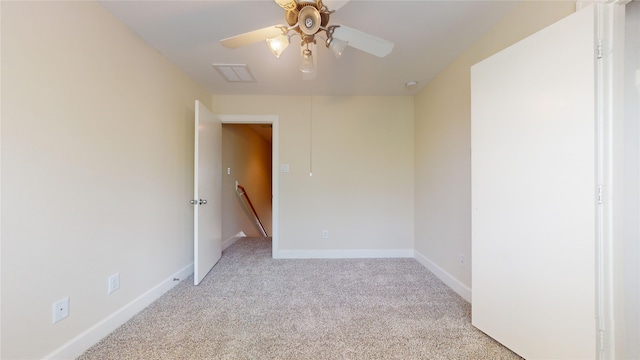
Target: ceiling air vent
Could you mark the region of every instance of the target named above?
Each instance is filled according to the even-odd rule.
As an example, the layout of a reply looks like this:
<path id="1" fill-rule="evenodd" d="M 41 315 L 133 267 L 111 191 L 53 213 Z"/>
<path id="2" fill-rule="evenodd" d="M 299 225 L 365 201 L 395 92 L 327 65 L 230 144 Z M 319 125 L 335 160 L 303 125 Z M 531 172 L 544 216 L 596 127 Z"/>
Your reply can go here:
<path id="1" fill-rule="evenodd" d="M 256 82 L 247 64 L 211 64 L 228 82 Z"/>

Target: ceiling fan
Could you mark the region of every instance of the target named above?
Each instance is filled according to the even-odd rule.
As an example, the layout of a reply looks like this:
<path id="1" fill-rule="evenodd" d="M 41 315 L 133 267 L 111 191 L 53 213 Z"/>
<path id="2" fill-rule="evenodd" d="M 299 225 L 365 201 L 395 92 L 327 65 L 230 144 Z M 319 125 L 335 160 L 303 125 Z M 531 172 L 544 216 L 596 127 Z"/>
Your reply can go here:
<path id="1" fill-rule="evenodd" d="M 222 45 L 229 48 L 236 48 L 265 40 L 269 48 L 275 56 L 279 57 L 289 44 L 291 37 L 299 35 L 301 39 L 301 59 L 300 68 L 304 79 L 314 79 L 317 66 L 314 56 L 315 46 L 317 39 L 322 40 L 326 46 L 339 58 L 345 48 L 349 46 L 379 57 L 384 57 L 392 51 L 394 44 L 388 41 L 358 30 L 342 25 L 329 24 L 331 14 L 348 2 L 348 0 L 336 1 L 327 0 L 326 2 L 333 5 L 332 11 L 320 0 L 274 0 L 278 5 L 285 10 L 285 18 L 287 25 L 276 25 L 256 30 L 221 40 Z"/>

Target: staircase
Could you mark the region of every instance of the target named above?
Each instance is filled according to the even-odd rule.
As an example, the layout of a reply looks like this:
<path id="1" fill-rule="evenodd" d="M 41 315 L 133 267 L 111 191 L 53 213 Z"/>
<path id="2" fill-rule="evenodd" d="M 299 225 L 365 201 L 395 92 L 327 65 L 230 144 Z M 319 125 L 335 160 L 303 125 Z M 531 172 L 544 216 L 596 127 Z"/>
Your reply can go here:
<path id="1" fill-rule="evenodd" d="M 264 237 L 268 237 L 266 230 L 263 225 L 259 218 L 257 213 L 244 187 L 240 185 L 236 181 L 236 192 L 247 212 L 251 214 L 253 218 L 255 224 L 258 229 Z"/>

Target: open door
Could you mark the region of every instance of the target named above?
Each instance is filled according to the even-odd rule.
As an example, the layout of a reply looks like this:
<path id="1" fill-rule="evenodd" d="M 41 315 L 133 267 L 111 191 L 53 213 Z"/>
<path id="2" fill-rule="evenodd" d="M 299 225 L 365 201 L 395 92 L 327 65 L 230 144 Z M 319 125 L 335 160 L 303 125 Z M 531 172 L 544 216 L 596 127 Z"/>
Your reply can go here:
<path id="1" fill-rule="evenodd" d="M 194 207 L 194 285 L 198 285 L 221 257 L 222 250 L 221 237 L 221 134 L 221 121 L 196 99 L 195 107 L 194 174 L 194 199 L 192 203 Z"/>
<path id="2" fill-rule="evenodd" d="M 592 6 L 573 14 L 472 67 L 472 324 L 526 359 L 595 359 L 597 354 L 596 291 L 596 224 L 597 214 L 596 101 L 595 81 L 596 67 L 595 10 Z"/>

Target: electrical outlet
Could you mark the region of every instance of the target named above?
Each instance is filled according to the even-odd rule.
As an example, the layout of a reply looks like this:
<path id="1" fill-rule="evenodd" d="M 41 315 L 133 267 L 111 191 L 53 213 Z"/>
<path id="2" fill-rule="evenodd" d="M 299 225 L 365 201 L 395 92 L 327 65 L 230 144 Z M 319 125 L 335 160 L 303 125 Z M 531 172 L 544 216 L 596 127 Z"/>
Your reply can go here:
<path id="1" fill-rule="evenodd" d="M 325 229 L 326 230 L 322 230 L 322 238 L 324 239 L 328 239 L 329 237 L 329 231 Z"/>
<path id="2" fill-rule="evenodd" d="M 120 285 L 119 273 L 117 273 L 108 277 L 108 294 L 110 294 L 119 289 Z"/>
<path id="3" fill-rule="evenodd" d="M 53 314 L 52 323 L 54 324 L 63 319 L 69 316 L 69 296 L 58 301 L 53 304 Z"/>
<path id="4" fill-rule="evenodd" d="M 466 268 L 466 258 L 461 252 L 459 255 L 459 265 L 464 268 Z"/>

